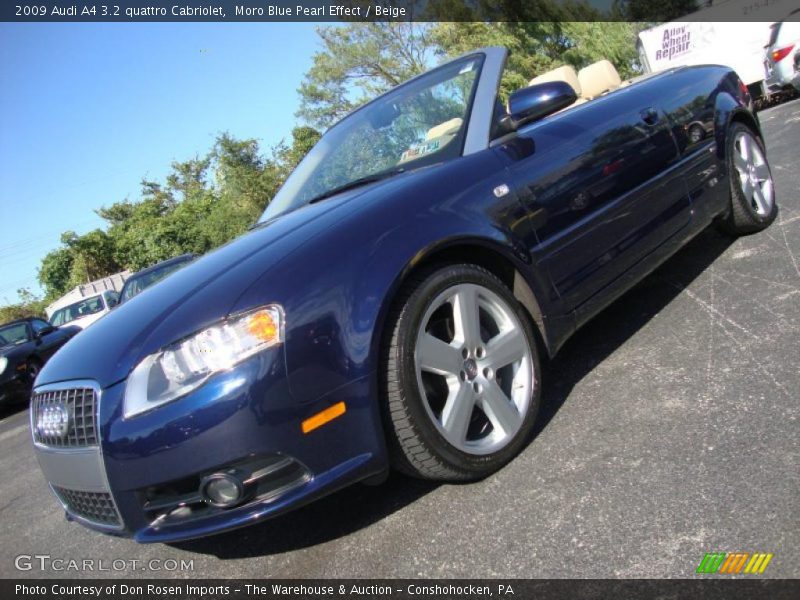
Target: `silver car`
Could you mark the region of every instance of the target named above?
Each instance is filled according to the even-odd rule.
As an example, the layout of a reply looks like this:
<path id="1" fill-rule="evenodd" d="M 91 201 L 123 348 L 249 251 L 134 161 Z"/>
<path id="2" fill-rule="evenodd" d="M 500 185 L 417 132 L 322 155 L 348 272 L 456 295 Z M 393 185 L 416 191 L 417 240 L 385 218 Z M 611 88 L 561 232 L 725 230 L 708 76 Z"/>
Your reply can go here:
<path id="1" fill-rule="evenodd" d="M 797 19 L 800 14 L 800 10 L 795 10 L 783 21 L 779 21 L 772 26 L 770 39 L 766 49 L 765 67 L 766 71 L 766 84 L 770 93 L 781 92 L 791 85 L 800 92 L 800 23 Z"/>

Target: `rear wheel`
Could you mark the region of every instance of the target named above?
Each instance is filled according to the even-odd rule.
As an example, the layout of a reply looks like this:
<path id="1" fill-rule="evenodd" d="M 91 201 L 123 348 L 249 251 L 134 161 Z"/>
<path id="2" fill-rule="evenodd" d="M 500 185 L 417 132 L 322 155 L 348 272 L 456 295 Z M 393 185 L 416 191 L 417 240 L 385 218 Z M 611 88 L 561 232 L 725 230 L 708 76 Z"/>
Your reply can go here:
<path id="1" fill-rule="evenodd" d="M 524 310 L 503 283 L 483 269 L 470 265 L 455 265 L 432 269 L 412 278 L 404 288 L 394 309 L 384 350 L 383 381 L 388 403 L 386 412 L 394 466 L 410 475 L 437 480 L 469 480 L 481 478 L 497 470 L 519 452 L 529 437 L 539 406 L 539 361 L 534 333 Z"/>
<path id="2" fill-rule="evenodd" d="M 731 204 L 729 213 L 722 222 L 723 230 L 734 235 L 741 235 L 761 231 L 771 224 L 777 216 L 778 208 L 776 203 L 773 180 L 762 143 L 752 130 L 740 123 L 735 123 L 731 128 L 729 134 L 728 160 L 731 195 Z"/>
<path id="3" fill-rule="evenodd" d="M 689 128 L 688 135 L 689 141 L 691 144 L 695 144 L 701 141 L 705 137 L 705 132 L 701 125 L 694 125 Z"/>

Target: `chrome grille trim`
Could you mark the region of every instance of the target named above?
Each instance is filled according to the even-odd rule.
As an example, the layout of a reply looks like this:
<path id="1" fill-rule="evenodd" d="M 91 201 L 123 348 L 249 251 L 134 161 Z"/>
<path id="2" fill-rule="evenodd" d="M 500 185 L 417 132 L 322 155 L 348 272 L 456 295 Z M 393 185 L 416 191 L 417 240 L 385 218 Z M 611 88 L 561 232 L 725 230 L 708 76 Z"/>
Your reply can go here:
<path id="1" fill-rule="evenodd" d="M 31 405 L 31 418 L 33 438 L 35 443 L 54 448 L 71 448 L 97 446 L 99 442 L 97 419 L 98 415 L 99 395 L 94 386 L 87 386 L 83 385 L 79 387 L 66 387 L 55 389 L 42 388 L 33 393 Z M 58 403 L 65 405 L 70 416 L 69 430 L 65 437 L 54 435 L 46 435 L 39 432 L 36 426 L 41 411 Z"/>

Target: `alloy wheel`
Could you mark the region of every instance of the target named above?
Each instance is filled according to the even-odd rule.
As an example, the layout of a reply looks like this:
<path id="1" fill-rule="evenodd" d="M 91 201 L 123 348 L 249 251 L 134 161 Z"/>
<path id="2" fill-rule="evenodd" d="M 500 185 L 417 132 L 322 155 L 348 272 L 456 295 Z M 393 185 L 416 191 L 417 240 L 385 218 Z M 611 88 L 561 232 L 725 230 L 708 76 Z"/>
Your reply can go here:
<path id="1" fill-rule="evenodd" d="M 770 214 L 774 200 L 774 192 L 771 174 L 764 155 L 758 143 L 750 133 L 741 130 L 734 139 L 733 165 L 738 173 L 742 193 L 754 213 L 760 216 L 765 216 Z"/>
<path id="2" fill-rule="evenodd" d="M 464 283 L 449 288 L 436 297 L 425 312 L 419 327 L 414 355 L 417 381 L 426 411 L 442 436 L 456 449 L 470 454 L 485 455 L 501 450 L 514 438 L 521 427 L 530 405 L 534 382 L 532 352 L 527 338 L 515 312 L 500 296 L 483 286 Z"/>

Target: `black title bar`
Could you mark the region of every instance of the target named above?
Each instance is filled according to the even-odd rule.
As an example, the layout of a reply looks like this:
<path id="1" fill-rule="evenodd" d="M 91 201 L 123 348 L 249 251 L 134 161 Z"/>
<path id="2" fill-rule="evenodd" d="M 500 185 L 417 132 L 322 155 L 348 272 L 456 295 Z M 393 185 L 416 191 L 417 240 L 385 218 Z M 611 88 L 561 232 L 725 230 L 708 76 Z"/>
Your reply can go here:
<path id="1" fill-rule="evenodd" d="M 525 580 L 516 579 L 470 580 L 229 580 L 102 580 L 74 579 L 0 580 L 0 598 L 47 600 L 82 600 L 88 598 L 107 600 L 242 600 L 246 599 L 283 600 L 311 600 L 324 599 L 347 600 L 374 598 L 394 600 L 467 600 L 491 598 L 502 600 L 598 599 L 651 598 L 659 597 L 713 600 L 746 599 L 793 600 L 800 596 L 800 580 L 732 579 L 713 577 L 688 580 Z"/>
<path id="2" fill-rule="evenodd" d="M 649 0 L 619 0 L 613 3 L 606 0 L 289 0 L 174 0 L 170 1 L 146 0 L 75 1 L 71 0 L 16 0 L 0 3 L 0 21 L 9 22 L 272 22 L 324 22 L 347 21 L 364 22 L 465 21 L 504 22 L 531 21 L 669 21 L 680 18 L 692 21 L 775 21 L 787 18 L 791 11 L 800 7 L 800 0 L 730 0 L 707 7 L 704 0 L 675 3 L 662 3 Z M 800 15 L 796 13 L 788 18 L 796 21 Z"/>

